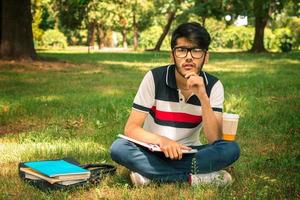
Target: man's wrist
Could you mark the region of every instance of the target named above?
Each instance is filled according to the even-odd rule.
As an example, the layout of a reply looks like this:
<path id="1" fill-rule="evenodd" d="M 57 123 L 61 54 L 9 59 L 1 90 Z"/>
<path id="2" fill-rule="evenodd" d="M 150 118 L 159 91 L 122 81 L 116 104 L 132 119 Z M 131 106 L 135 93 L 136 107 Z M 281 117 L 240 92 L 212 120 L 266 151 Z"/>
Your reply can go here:
<path id="1" fill-rule="evenodd" d="M 205 101 L 209 101 L 209 99 L 206 92 L 204 91 L 200 91 L 196 94 L 201 103 L 201 104 Z"/>

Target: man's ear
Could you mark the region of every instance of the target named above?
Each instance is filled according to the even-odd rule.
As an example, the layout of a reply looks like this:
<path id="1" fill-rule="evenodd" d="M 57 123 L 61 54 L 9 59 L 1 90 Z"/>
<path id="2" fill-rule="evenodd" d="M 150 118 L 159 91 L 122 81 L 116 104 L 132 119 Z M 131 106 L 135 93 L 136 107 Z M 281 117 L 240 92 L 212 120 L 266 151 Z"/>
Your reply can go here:
<path id="1" fill-rule="evenodd" d="M 205 58 L 205 64 L 207 64 L 209 60 L 209 52 L 207 50 Z"/>

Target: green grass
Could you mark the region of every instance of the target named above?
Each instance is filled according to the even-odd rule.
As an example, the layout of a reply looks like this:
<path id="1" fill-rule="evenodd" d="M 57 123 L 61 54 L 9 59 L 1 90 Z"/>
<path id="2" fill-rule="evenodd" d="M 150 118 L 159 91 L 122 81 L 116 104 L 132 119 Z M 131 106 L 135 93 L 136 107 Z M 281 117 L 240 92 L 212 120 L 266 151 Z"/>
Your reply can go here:
<path id="1" fill-rule="evenodd" d="M 22 182 L 17 175 L 17 164 L 22 161 L 57 158 L 71 156 L 83 163 L 102 162 L 112 162 L 109 156 L 109 148 L 118 133 L 121 133 L 129 113 L 135 93 L 143 76 L 147 70 L 170 62 L 168 52 L 156 53 L 152 52 L 128 53 L 94 53 L 90 54 L 69 52 L 41 52 L 40 55 L 53 61 L 45 62 L 0 62 L 0 199 L 183 199 L 300 199 L 300 193 L 300 78 L 300 53 L 279 54 L 211 53 L 209 64 L 205 66 L 206 71 L 213 73 L 221 79 L 225 88 L 225 111 L 240 113 L 237 142 L 241 145 L 241 158 L 229 169 L 235 180 L 233 184 L 225 188 L 203 187 L 190 187 L 186 184 L 172 184 L 152 185 L 141 188 L 133 188 L 128 179 L 128 172 L 125 168 L 118 166 L 117 174 L 88 189 L 81 189 L 74 191 L 60 191 L 44 193 Z"/>

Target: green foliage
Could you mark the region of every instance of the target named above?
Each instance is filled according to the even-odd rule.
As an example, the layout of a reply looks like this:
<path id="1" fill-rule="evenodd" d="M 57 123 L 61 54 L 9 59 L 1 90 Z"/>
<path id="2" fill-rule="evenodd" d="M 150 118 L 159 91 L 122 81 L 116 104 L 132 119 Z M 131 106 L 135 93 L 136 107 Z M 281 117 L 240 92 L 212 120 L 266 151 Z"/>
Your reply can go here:
<path id="1" fill-rule="evenodd" d="M 214 50 L 225 48 L 247 50 L 251 48 L 254 36 L 254 27 L 248 26 L 249 27 L 241 26 L 240 27 L 234 26 L 225 26 L 225 24 L 219 21 L 212 19 L 208 19 L 206 23 L 207 28 L 210 33 L 212 38 L 212 42 L 210 48 Z M 275 51 L 282 51 L 286 52 L 292 50 L 292 46 L 296 49 L 299 45 L 299 40 L 296 39 L 299 34 L 300 36 L 300 28 L 299 29 L 296 25 L 293 32 L 289 27 L 283 28 L 277 28 L 272 31 L 270 28 L 265 28 L 264 41 L 265 46 L 268 50 Z M 300 24 L 300 19 L 299 22 L 295 19 L 296 20 L 291 20 L 291 24 L 295 25 Z"/>
<path id="2" fill-rule="evenodd" d="M 279 51 L 278 44 L 276 41 L 276 38 L 273 32 L 270 28 L 265 28 L 264 37 L 264 44 L 266 48 L 266 49 L 270 50 Z"/>
<path id="3" fill-rule="evenodd" d="M 67 29 L 66 28 L 63 32 L 67 39 L 68 46 L 69 45 L 85 45 L 86 43 L 87 36 L 87 32 L 86 30 L 78 29 L 73 30 Z"/>
<path id="4" fill-rule="evenodd" d="M 43 33 L 43 29 L 40 28 L 40 24 L 42 23 L 42 17 L 43 13 L 41 7 L 42 7 L 42 3 L 41 0 L 37 0 L 33 2 L 31 7 L 32 13 L 32 19 L 33 17 L 32 26 L 33 38 L 36 43 L 40 41 L 41 41 Z"/>
<path id="5" fill-rule="evenodd" d="M 102 31 L 100 39 L 105 42 L 110 39 L 109 35 L 111 31 L 116 31 L 121 32 L 126 30 L 128 44 L 133 44 L 133 31 L 137 29 L 139 37 L 139 46 L 146 49 L 154 47 L 162 32 L 162 28 L 166 25 L 166 14 L 172 12 L 176 12 L 176 17 L 171 27 L 171 31 L 177 25 L 183 22 L 192 21 L 197 21 L 202 23 L 201 18 L 205 20 L 205 25 L 209 30 L 213 38 L 211 49 L 228 48 L 235 48 L 243 50 L 247 50 L 253 42 L 254 30 L 250 24 L 249 27 L 240 27 L 226 26 L 221 19 L 226 14 L 230 14 L 234 20 L 238 15 L 247 15 L 249 21 L 253 26 L 255 15 L 260 16 L 264 16 L 269 7 L 273 6 L 273 11 L 271 26 L 267 25 L 272 31 L 265 29 L 265 34 L 264 43 L 268 49 L 279 51 L 281 46 L 283 50 L 292 43 L 292 49 L 299 49 L 300 39 L 300 25 L 299 18 L 290 16 L 299 15 L 295 9 L 299 7 L 293 0 L 276 0 L 274 6 L 270 1 L 260 1 L 256 0 L 246 1 L 239 0 L 231 1 L 225 1 L 221 0 L 215 1 L 210 0 L 206 1 L 202 0 L 178 0 L 174 1 L 170 0 L 137 0 L 133 1 L 129 0 L 113 0 L 115 1 L 104 0 L 100 1 L 96 0 L 36 0 L 32 2 L 33 24 L 33 31 L 35 43 L 39 45 L 44 31 L 50 29 L 58 29 L 67 36 L 68 44 L 77 45 L 81 45 L 86 42 L 87 36 L 86 29 L 90 23 L 94 23 L 99 26 Z M 285 42 L 273 31 L 278 28 L 287 28 L 291 30 L 291 34 L 285 36 Z M 163 49 L 169 49 L 169 35 L 163 43 Z M 254 5 L 262 6 L 258 9 L 254 12 Z M 132 23 L 135 16 L 136 24 Z M 123 41 L 121 37 L 119 44 Z"/>
<path id="6" fill-rule="evenodd" d="M 63 33 L 58 30 L 54 29 L 52 30 L 47 30 L 44 34 L 42 38 L 42 44 L 47 47 L 64 48 L 68 45 L 67 44 L 66 38 Z"/>
<path id="7" fill-rule="evenodd" d="M 223 5 L 224 4 L 223 0 L 194 0 L 195 4 L 194 5 L 189 11 L 196 14 L 197 15 L 204 18 L 213 17 L 217 17 L 215 18 L 221 19 L 222 16 L 224 16 L 224 12 Z"/>
<path id="8" fill-rule="evenodd" d="M 155 11 L 154 12 L 153 2 L 149 0 L 137 0 L 131 5 L 132 7 L 133 15 L 135 15 L 136 22 L 136 26 L 137 26 L 139 32 L 141 32 L 146 29 L 150 27 L 152 25 Z"/>
<path id="9" fill-rule="evenodd" d="M 90 0 L 65 0 L 63 1 L 56 1 L 54 2 L 55 6 L 58 11 L 58 16 L 60 20 L 61 25 L 64 27 L 72 29 L 79 28 L 82 24 L 83 20 L 86 16 L 88 13 L 86 8 Z"/>
<path id="10" fill-rule="evenodd" d="M 210 33 L 212 38 L 212 42 L 210 47 L 211 49 L 230 48 L 245 50 L 247 50 L 251 48 L 252 43 L 254 35 L 254 28 L 250 27 L 240 26 L 241 27 L 233 26 L 229 26 L 225 28 L 225 25 L 218 22 L 214 23 L 215 27 L 211 22 L 208 23 L 211 25 L 207 25 L 207 27 Z"/>
<path id="11" fill-rule="evenodd" d="M 39 27 L 42 21 L 42 11 L 38 9 L 33 13 L 33 20 L 32 27 L 33 37 L 34 41 L 41 41 L 44 31 Z"/>
<path id="12" fill-rule="evenodd" d="M 51 2 L 55 0 L 43 0 L 41 5 L 42 17 L 41 15 L 42 20 L 39 26 L 42 30 L 53 29 L 57 26 L 58 26 L 57 11 L 56 12 L 53 8 L 53 2 Z"/>
<path id="13" fill-rule="evenodd" d="M 166 14 L 170 12 L 176 11 L 181 8 L 183 1 L 181 0 L 154 0 L 153 2 L 156 9 L 156 12 L 160 14 Z"/>
<path id="14" fill-rule="evenodd" d="M 293 46 L 295 49 L 299 49 L 300 47 L 300 18 L 298 17 L 293 17 L 290 22 L 288 26 L 290 28 L 293 39 Z"/>
<path id="15" fill-rule="evenodd" d="M 279 14 L 275 14 L 272 16 L 271 27 L 273 31 L 276 36 L 276 41 L 277 49 L 280 49 L 280 45 L 283 49 L 284 46 L 289 46 L 296 50 L 299 49 L 300 43 L 300 18 L 295 15 L 297 15 L 296 10 L 292 9 L 293 4 L 290 2 L 284 10 L 285 11 Z"/>
<path id="16" fill-rule="evenodd" d="M 140 43 L 139 43 L 142 48 L 146 49 L 150 49 L 154 47 L 155 46 L 158 39 L 163 31 L 162 27 L 155 25 L 157 26 L 152 26 L 148 29 L 142 32 L 139 39 L 140 39 Z M 162 45 L 161 49 L 165 49 L 169 50 L 170 48 L 170 36 L 167 36 L 164 41 Z"/>
<path id="17" fill-rule="evenodd" d="M 291 31 L 287 28 L 278 28 L 280 29 L 275 29 L 274 33 L 277 40 L 276 42 L 278 43 L 277 45 L 283 53 L 284 52 L 288 52 L 292 50 L 292 44 L 293 44 Z"/>

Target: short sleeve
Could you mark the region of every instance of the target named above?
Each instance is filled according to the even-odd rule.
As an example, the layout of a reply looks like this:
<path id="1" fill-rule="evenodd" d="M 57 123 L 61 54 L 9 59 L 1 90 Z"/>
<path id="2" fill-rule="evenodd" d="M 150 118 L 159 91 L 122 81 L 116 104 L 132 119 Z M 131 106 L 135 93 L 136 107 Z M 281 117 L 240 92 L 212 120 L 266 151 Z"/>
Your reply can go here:
<path id="1" fill-rule="evenodd" d="M 149 71 L 144 77 L 140 85 L 137 93 L 134 99 L 133 105 L 132 108 L 143 112 L 149 112 L 153 105 L 154 105 L 155 99 L 155 87 L 153 75 L 151 71 Z"/>
<path id="2" fill-rule="evenodd" d="M 210 98 L 210 103 L 213 110 L 213 111 L 222 112 L 223 108 L 224 98 L 224 88 L 220 80 L 218 80 L 214 85 L 211 91 Z"/>

